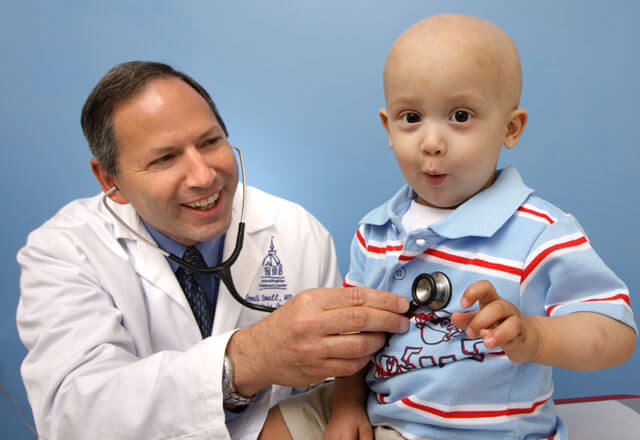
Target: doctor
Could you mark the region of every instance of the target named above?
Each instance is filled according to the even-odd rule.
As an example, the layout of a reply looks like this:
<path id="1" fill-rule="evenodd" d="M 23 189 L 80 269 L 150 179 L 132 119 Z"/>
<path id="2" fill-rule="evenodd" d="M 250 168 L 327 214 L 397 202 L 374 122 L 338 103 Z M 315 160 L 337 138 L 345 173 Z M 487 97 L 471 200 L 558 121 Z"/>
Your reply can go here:
<path id="1" fill-rule="evenodd" d="M 271 306 L 282 306 L 271 314 L 251 310 L 234 301 L 224 284 L 213 277 L 194 275 L 198 287 L 182 287 L 186 273 L 152 246 L 140 240 L 112 216 L 101 203 L 102 195 L 71 202 L 30 235 L 17 257 L 21 267 L 21 297 L 17 313 L 18 332 L 28 351 L 21 370 L 40 437 L 48 439 L 256 439 L 268 409 L 295 388 L 333 376 L 349 375 L 359 370 L 384 343 L 384 332 L 406 332 L 408 302 L 396 295 L 371 290 L 335 288 L 340 282 L 332 239 L 323 226 L 300 206 L 249 187 L 246 196 L 246 229 L 244 246 L 231 271 L 237 290 L 249 300 Z M 207 92 L 194 80 L 162 63 L 130 62 L 116 66 L 99 81 L 83 107 L 82 126 L 93 153 L 90 166 L 105 193 L 116 186 L 107 203 L 126 224 L 147 239 L 178 256 L 194 245 L 210 267 L 226 259 L 234 247 L 242 199 L 235 156 L 227 138 L 227 129 Z M 189 300 L 196 291 L 201 305 Z"/>

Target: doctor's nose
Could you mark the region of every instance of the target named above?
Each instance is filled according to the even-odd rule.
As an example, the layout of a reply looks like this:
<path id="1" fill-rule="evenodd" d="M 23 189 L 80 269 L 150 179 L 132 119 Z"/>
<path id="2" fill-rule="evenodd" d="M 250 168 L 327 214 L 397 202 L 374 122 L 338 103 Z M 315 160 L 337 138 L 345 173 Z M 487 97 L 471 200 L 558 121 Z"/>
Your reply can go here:
<path id="1" fill-rule="evenodd" d="M 429 156 L 434 156 L 445 155 L 447 150 L 445 138 L 437 127 L 430 127 L 426 128 L 420 147 L 423 154 Z"/>
<path id="2" fill-rule="evenodd" d="M 205 157 L 197 148 L 185 153 L 186 161 L 185 165 L 186 169 L 186 182 L 189 187 L 208 187 L 213 183 L 216 177 L 216 174 L 212 166 L 210 166 Z"/>

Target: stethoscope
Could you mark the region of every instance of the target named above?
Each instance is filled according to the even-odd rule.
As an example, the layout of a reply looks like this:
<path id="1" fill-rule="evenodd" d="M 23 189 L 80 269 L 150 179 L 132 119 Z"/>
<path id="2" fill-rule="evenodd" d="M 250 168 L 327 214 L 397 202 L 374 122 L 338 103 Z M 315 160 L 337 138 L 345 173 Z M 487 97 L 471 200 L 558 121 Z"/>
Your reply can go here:
<path id="1" fill-rule="evenodd" d="M 231 267 L 237 259 L 242 248 L 245 228 L 244 217 L 246 198 L 246 180 L 245 167 L 242 152 L 237 146 L 231 146 L 239 155 L 242 174 L 242 206 L 235 247 L 230 256 L 224 262 L 212 267 L 204 267 L 194 266 L 180 257 L 161 248 L 141 235 L 120 218 L 107 203 L 108 197 L 118 189 L 115 185 L 103 195 L 103 203 L 108 212 L 123 226 L 138 239 L 162 253 L 165 257 L 186 269 L 204 274 L 211 274 L 219 277 L 235 300 L 244 306 L 254 310 L 266 312 L 273 312 L 276 308 L 253 303 L 248 301 L 240 295 L 234 285 L 231 273 Z M 451 284 L 447 276 L 441 272 L 433 272 L 432 274 L 422 273 L 415 278 L 412 287 L 412 299 L 407 316 L 419 307 L 425 306 L 433 311 L 442 309 L 448 305 L 451 297 Z"/>
<path id="2" fill-rule="evenodd" d="M 446 307 L 449 303 L 451 299 L 452 291 L 451 283 L 448 277 L 442 272 L 435 272 L 431 273 L 422 273 L 415 278 L 411 288 L 412 298 L 409 310 L 406 314 L 407 316 L 413 313 L 419 307 L 426 307 L 432 311 L 440 310 Z"/>
<path id="3" fill-rule="evenodd" d="M 231 267 L 237 259 L 242 249 L 245 228 L 244 217 L 246 198 L 246 179 L 244 162 L 241 150 L 235 146 L 231 146 L 238 154 L 240 161 L 242 176 L 242 206 L 235 247 L 233 251 L 226 261 L 212 267 L 199 267 L 191 264 L 180 257 L 161 248 L 151 241 L 141 235 L 122 220 L 112 209 L 106 202 L 110 194 L 118 189 L 115 185 L 103 195 L 103 204 L 111 215 L 131 233 L 138 239 L 162 253 L 165 257 L 188 270 L 204 274 L 212 274 L 219 277 L 233 297 L 237 301 L 244 306 L 256 310 L 266 312 L 272 312 L 276 308 L 252 303 L 248 301 L 239 294 L 234 285 L 231 273 Z"/>

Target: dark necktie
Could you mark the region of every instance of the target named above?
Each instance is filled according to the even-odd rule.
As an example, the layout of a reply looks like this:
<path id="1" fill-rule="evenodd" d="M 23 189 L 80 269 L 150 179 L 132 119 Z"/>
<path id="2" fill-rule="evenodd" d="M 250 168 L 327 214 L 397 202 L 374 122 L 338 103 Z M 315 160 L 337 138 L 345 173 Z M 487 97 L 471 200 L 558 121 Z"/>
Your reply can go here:
<path id="1" fill-rule="evenodd" d="M 201 332 L 203 338 L 211 335 L 214 312 L 213 306 L 207 297 L 206 293 L 199 283 L 197 278 L 197 274 L 190 270 L 180 267 L 176 272 L 176 276 L 188 300 Z M 205 267 L 205 262 L 200 252 L 193 245 L 186 248 L 183 259 L 194 266 Z"/>

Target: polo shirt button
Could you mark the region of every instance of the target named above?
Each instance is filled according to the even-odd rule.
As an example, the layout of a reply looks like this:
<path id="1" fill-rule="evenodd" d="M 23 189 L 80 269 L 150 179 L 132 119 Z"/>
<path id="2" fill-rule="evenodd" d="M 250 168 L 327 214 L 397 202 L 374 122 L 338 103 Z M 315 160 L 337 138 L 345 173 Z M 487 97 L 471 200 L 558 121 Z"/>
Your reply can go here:
<path id="1" fill-rule="evenodd" d="M 405 278 L 406 272 L 404 268 L 400 268 L 393 273 L 393 278 L 396 280 L 401 280 Z"/>
<path id="2" fill-rule="evenodd" d="M 416 242 L 417 245 L 421 246 L 425 245 L 426 241 L 423 239 L 417 239 Z"/>

